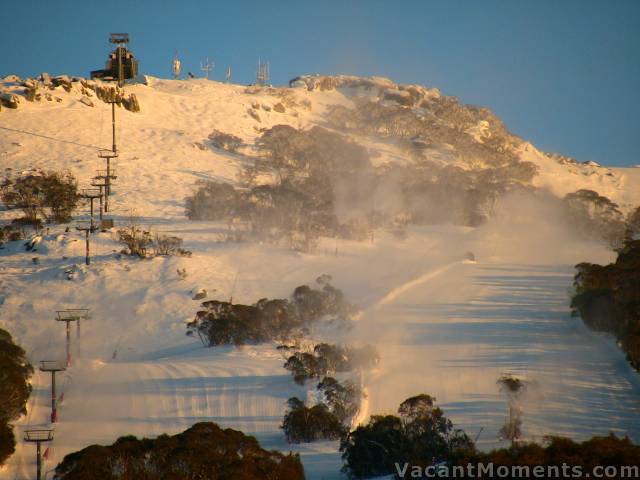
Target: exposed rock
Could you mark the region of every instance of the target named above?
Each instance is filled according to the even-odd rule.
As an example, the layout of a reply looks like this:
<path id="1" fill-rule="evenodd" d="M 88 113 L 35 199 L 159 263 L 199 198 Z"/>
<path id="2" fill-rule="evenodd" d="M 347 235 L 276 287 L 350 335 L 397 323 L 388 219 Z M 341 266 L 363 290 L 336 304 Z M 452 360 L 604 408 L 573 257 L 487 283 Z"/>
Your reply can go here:
<path id="1" fill-rule="evenodd" d="M 76 277 L 77 271 L 77 265 L 74 264 L 64 272 L 65 276 L 66 276 L 67 280 L 72 280 Z"/>
<path id="2" fill-rule="evenodd" d="M 590 160 L 586 161 L 583 161 L 582 164 L 587 166 L 600 167 L 602 166 L 598 163 L 594 161 Z"/>
<path id="3" fill-rule="evenodd" d="M 94 105 L 93 103 L 88 97 L 84 96 L 80 99 L 80 102 L 90 107 L 94 107 Z"/>
<path id="4" fill-rule="evenodd" d="M 383 91 L 383 96 L 384 100 L 393 101 L 401 105 L 406 106 L 413 106 L 415 102 L 415 98 L 414 98 L 409 91 L 395 90 L 391 89 L 387 89 Z"/>
<path id="5" fill-rule="evenodd" d="M 46 72 L 43 72 L 40 76 L 40 80 L 46 85 L 50 85 L 51 83 L 51 79 L 50 75 Z"/>
<path id="6" fill-rule="evenodd" d="M 51 81 L 54 87 L 62 86 L 65 91 L 70 92 L 72 87 L 72 83 L 70 78 L 66 75 L 62 75 L 60 76 L 54 77 Z"/>
<path id="7" fill-rule="evenodd" d="M 265 111 L 271 111 L 272 109 L 270 105 L 264 104 L 260 107 Z"/>
<path id="8" fill-rule="evenodd" d="M 294 77 L 296 78 L 290 80 L 288 85 L 292 88 L 307 88 L 307 85 L 304 80 L 300 77 Z"/>
<path id="9" fill-rule="evenodd" d="M 19 98 L 16 94 L 8 93 L 2 92 L 4 93 L 0 93 L 0 103 L 4 106 L 8 108 L 17 109 L 20 102 Z"/>
<path id="10" fill-rule="evenodd" d="M 207 297 L 207 293 L 206 289 L 202 289 L 199 289 L 196 294 L 191 298 L 194 300 L 201 300 Z"/>
<path id="11" fill-rule="evenodd" d="M 273 106 L 273 110 L 279 113 L 285 113 L 285 109 L 286 110 L 283 104 L 279 102 Z"/>
<path id="12" fill-rule="evenodd" d="M 3 78 L 3 81 L 9 83 L 20 83 L 21 81 L 20 77 L 14 74 L 9 74 Z"/>
<path id="13" fill-rule="evenodd" d="M 140 111 L 140 107 L 139 103 L 135 94 L 130 94 L 128 98 L 123 98 L 122 103 L 125 108 L 126 109 L 132 112 L 138 112 Z"/>
<path id="14" fill-rule="evenodd" d="M 26 100 L 32 102 L 36 101 L 40 101 L 42 98 L 41 94 L 37 91 L 37 86 L 32 86 L 34 87 L 29 87 L 25 88 L 25 92 L 24 92 Z"/>
<path id="15" fill-rule="evenodd" d="M 261 120 L 259 114 L 253 109 L 248 109 L 247 112 L 250 116 L 256 120 L 256 121 L 261 122 Z M 275 110 L 275 107 L 274 108 Z"/>

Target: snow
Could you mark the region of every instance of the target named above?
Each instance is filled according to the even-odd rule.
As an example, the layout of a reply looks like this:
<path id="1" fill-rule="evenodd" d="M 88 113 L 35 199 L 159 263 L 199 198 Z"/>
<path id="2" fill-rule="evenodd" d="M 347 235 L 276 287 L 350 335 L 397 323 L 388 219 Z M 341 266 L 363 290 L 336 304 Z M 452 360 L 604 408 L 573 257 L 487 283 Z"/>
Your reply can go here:
<path id="1" fill-rule="evenodd" d="M 532 145 L 525 142 L 520 151 L 520 157 L 524 160 L 532 162 L 540 167 L 540 173 L 532 180 L 535 186 L 548 189 L 554 194 L 561 197 L 569 193 L 582 189 L 594 190 L 610 199 L 617 204 L 624 213 L 628 213 L 640 204 L 640 176 L 637 171 L 631 167 L 603 167 L 595 163 L 571 164 L 562 164 L 547 156 Z"/>
<path id="2" fill-rule="evenodd" d="M 259 134 L 258 129 L 285 122 L 299 128 L 322 123 L 327 106 L 351 102 L 343 91 L 261 90 L 249 94 L 245 87 L 202 80 L 176 81 L 149 78 L 148 83 L 126 87 L 141 101 L 141 113 L 118 110 L 118 177 L 111 200 L 116 224 L 123 224 L 134 210 L 143 226 L 182 238 L 193 256 L 137 260 L 121 256 L 112 232 L 92 235 L 92 264 L 85 267 L 83 233 L 54 226 L 39 238 L 35 252 L 27 252 L 19 241 L 0 251 L 0 327 L 8 329 L 27 350 L 31 361 L 63 358 L 64 332 L 52 318 L 56 309 L 88 306 L 93 316 L 83 327 L 80 345 L 74 343 L 74 363 L 59 381 L 64 395 L 46 469 L 52 469 L 66 454 L 93 443 L 111 443 L 120 435 L 151 436 L 182 431 L 197 421 L 213 421 L 257 436 L 264 447 L 301 452 L 308 479 L 340 479 L 340 458 L 337 441 L 288 446 L 279 426 L 289 397 L 309 398 L 314 385 L 296 386 L 273 345 L 204 349 L 197 339 L 185 336 L 185 326 L 201 304 L 191 298 L 203 288 L 215 299 L 252 303 L 263 297 L 285 298 L 298 286 L 326 273 L 361 310 L 354 331 L 341 339 L 348 343 L 375 343 L 381 352 L 381 364 L 361 377 L 368 396 L 357 419 L 363 423 L 370 414 L 393 413 L 403 399 L 422 392 L 434 395 L 449 417 L 473 436 L 483 427 L 479 443 L 482 448 L 498 447 L 497 433 L 508 409 L 495 382 L 506 371 L 524 376 L 535 384 L 525 400 L 523 428 L 527 439 L 540 440 L 544 435 L 560 434 L 583 438 L 612 431 L 640 441 L 640 380 L 610 337 L 592 333 L 567 311 L 574 264 L 582 261 L 609 262 L 613 254 L 602 246 L 576 238 L 554 220 L 554 214 L 519 198 L 506 198 L 495 221 L 478 229 L 448 226 L 410 228 L 408 239 L 400 241 L 387 232 L 377 232 L 373 243 L 324 239 L 314 253 L 302 254 L 269 245 L 221 242 L 223 227 L 211 222 L 190 222 L 183 215 L 183 200 L 199 178 L 235 182 L 243 157 L 206 146 L 206 137 L 214 129 L 240 136 L 249 145 Z M 94 149 L 77 145 L 110 145 L 110 107 L 95 98 L 93 109 L 78 102 L 76 92 L 55 91 L 63 102 L 21 102 L 17 110 L 2 109 L 0 121 L 13 131 L 0 130 L 0 167 L 4 170 L 69 169 L 85 186 L 100 166 Z M 520 156 L 541 166 L 535 183 L 559 195 L 590 187 L 618 202 L 626 211 L 640 203 L 640 170 L 560 164 L 526 143 Z M 27 426 L 46 425 L 49 413 L 49 376 L 36 372 L 27 415 L 15 423 L 18 439 Z M 19 442 L 16 453 L 0 473 L 2 479 L 27 478 L 34 470 L 34 447 Z M 283 94 L 296 102 L 283 113 L 260 110 L 261 124 L 245 114 L 253 103 L 272 105 L 283 100 Z M 383 161 L 402 161 L 402 152 L 381 141 L 367 144 Z M 75 144 L 22 134 L 18 130 L 66 140 Z M 473 252 L 477 262 L 465 261 L 465 252 Z M 185 268 L 186 279 L 176 273 Z"/>

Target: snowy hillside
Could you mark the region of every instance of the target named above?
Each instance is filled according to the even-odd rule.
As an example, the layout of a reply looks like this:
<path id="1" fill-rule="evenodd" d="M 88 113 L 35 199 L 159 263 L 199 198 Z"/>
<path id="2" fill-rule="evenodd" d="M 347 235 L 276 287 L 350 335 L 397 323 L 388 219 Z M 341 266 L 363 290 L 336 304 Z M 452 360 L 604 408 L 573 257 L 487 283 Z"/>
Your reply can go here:
<path id="1" fill-rule="evenodd" d="M 254 142 L 264 130 L 283 123 L 302 130 L 317 125 L 339 130 L 329 113 L 339 107 L 354 109 L 363 99 L 433 117 L 434 133 L 459 117 L 440 115 L 439 91 L 417 86 L 400 86 L 385 79 L 359 79 L 351 77 L 300 77 L 291 88 L 256 88 L 204 80 L 165 80 L 147 77 L 146 82 L 125 86 L 141 105 L 139 113 L 117 108 L 117 176 L 110 199 L 115 224 L 122 225 L 134 213 L 145 228 L 182 238 L 192 257 L 159 257 L 141 260 L 121 255 L 114 231 L 92 234 L 92 265 L 84 265 L 84 234 L 64 225 L 51 226 L 34 253 L 25 251 L 22 242 L 9 242 L 0 252 L 0 322 L 28 352 L 31 362 L 64 358 L 63 326 L 53 320 L 56 309 L 90 307 L 93 316 L 84 327 L 78 356 L 61 381 L 64 397 L 45 469 L 52 469 L 66 454 L 93 443 L 111 443 L 120 435 L 148 436 L 179 432 L 196 422 L 210 420 L 257 436 L 264 448 L 301 451 L 308 479 L 339 479 L 341 462 L 336 441 L 289 446 L 280 428 L 288 397 L 315 399 L 315 386 L 296 386 L 274 344 L 207 348 L 184 332 L 200 306 L 192 298 L 199 289 L 206 288 L 209 298 L 251 304 L 262 298 L 287 298 L 293 289 L 326 273 L 360 310 L 354 329 L 341 340 L 347 343 L 375 343 L 381 354 L 380 366 L 363 374 L 362 384 L 367 393 L 359 419 L 378 413 L 393 413 L 403 399 L 424 392 L 435 396 L 447 415 L 473 436 L 483 429 L 478 443 L 483 449 L 500 445 L 498 434 L 508 408 L 495 381 L 504 373 L 515 373 L 535 382 L 525 401 L 523 430 L 527 439 L 538 440 L 551 433 L 583 438 L 612 431 L 640 441 L 640 377 L 631 369 L 611 338 L 589 332 L 579 318 L 570 318 L 568 305 L 574 264 L 582 261 L 609 262 L 614 255 L 604 244 L 581 237 L 566 227 L 552 204 L 538 203 L 517 190 L 499 200 L 493 218 L 479 227 L 445 225 L 409 227 L 405 239 L 386 229 L 375 230 L 367 241 L 321 238 L 316 249 L 303 253 L 267 243 L 224 242 L 225 224 L 186 219 L 184 200 L 199 179 L 235 183 L 256 153 Z M 83 188 L 103 165 L 96 152 L 111 145 L 111 108 L 75 82 L 49 90 L 52 100 L 28 101 L 19 81 L 0 82 L 0 90 L 17 96 L 17 107 L 0 110 L 0 170 L 10 176 L 33 170 L 70 170 Z M 408 139 L 435 162 L 455 164 L 465 171 L 487 167 L 482 158 L 457 153 L 483 151 L 485 144 L 538 167 L 530 183 L 559 197 L 581 189 L 592 189 L 616 202 L 625 214 L 640 205 L 640 169 L 585 165 L 545 153 L 510 134 L 487 113 L 477 111 L 479 121 L 462 130 L 460 144 L 446 143 L 446 137 Z M 375 166 L 410 164 L 415 158 L 406 145 L 360 131 L 348 135 L 367 150 Z M 38 371 L 27 415 L 17 423 L 17 438 L 26 426 L 48 424 L 49 378 Z M 17 452 L 0 472 L 2 479 L 28 478 L 33 470 L 33 446 L 18 442 Z M 235 154 L 214 147 L 208 137 L 215 130 L 241 137 L 243 144 Z M 1 221 L 16 217 L 16 211 L 0 211 Z M 81 207 L 76 217 L 87 218 L 87 208 Z M 466 260 L 465 252 L 473 252 L 477 262 Z M 477 120 L 464 110 L 465 121 Z"/>

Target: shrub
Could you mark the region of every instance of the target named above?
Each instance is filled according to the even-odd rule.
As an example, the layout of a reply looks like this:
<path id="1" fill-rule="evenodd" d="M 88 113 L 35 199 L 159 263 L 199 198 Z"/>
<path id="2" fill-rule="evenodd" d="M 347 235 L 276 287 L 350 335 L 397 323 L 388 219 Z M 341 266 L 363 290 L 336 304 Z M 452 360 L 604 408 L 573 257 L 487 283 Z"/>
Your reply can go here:
<path id="1" fill-rule="evenodd" d="M 8 208 L 16 208 L 22 210 L 27 221 L 34 224 L 38 221 L 38 215 L 43 214 L 43 204 L 42 177 L 34 175 L 29 175 L 15 180 L 5 179 L 2 185 L 1 198 Z"/>
<path id="2" fill-rule="evenodd" d="M 49 208 L 51 213 L 48 220 L 58 223 L 65 223 L 70 221 L 72 213 L 78 204 L 79 198 L 77 187 L 77 182 L 74 176 L 69 173 L 51 172 L 44 177 L 44 196 L 43 200 L 44 206 Z"/>
<path id="3" fill-rule="evenodd" d="M 283 367 L 291 372 L 295 382 L 302 385 L 307 380 L 313 378 L 319 378 L 330 374 L 370 368 L 376 365 L 380 359 L 375 347 L 369 345 L 360 348 L 352 347 L 344 347 L 322 343 L 315 346 L 312 353 L 304 352 L 297 352 L 288 358 Z"/>
<path id="4" fill-rule="evenodd" d="M 213 131 L 208 137 L 209 139 L 215 147 L 232 152 L 236 152 L 239 147 L 243 145 L 242 139 L 238 137 L 231 134 L 224 133 L 217 130 L 213 130 Z"/>
<path id="5" fill-rule="evenodd" d="M 79 201 L 76 179 L 68 172 L 45 172 L 26 175 L 15 179 L 5 178 L 0 189 L 0 198 L 10 208 L 16 208 L 23 211 L 26 221 L 36 226 L 41 215 L 49 221 L 59 223 L 68 222 Z"/>
<path id="6" fill-rule="evenodd" d="M 406 463 L 424 468 L 432 464 L 434 460 L 438 462 L 445 461 L 452 462 L 475 451 L 473 443 L 463 431 L 454 428 L 450 420 L 445 417 L 443 411 L 435 405 L 435 399 L 429 395 L 421 394 L 406 400 L 399 406 L 399 416 L 387 415 L 383 416 L 373 415 L 367 425 L 360 426 L 346 436 L 341 443 L 340 449 L 343 453 L 344 466 L 343 470 L 353 478 L 365 478 L 392 474 L 396 472 L 395 463 L 402 465 Z"/>
<path id="7" fill-rule="evenodd" d="M 497 380 L 501 391 L 507 398 L 509 408 L 507 420 L 500 431 L 501 438 L 508 440 L 514 445 L 520 440 L 522 433 L 521 429 L 522 423 L 522 419 L 521 398 L 527 388 L 527 383 L 518 378 L 511 375 L 504 375 Z"/>
<path id="8" fill-rule="evenodd" d="M 328 408 L 325 404 L 321 403 L 308 408 L 301 399 L 294 397 L 288 400 L 288 410 L 285 415 L 281 428 L 284 430 L 288 443 L 306 443 L 318 440 L 335 440 L 340 438 L 344 435 L 345 430 L 340 421 Z"/>
<path id="9" fill-rule="evenodd" d="M 153 243 L 151 232 L 143 230 L 137 226 L 134 222 L 130 222 L 130 224 L 125 228 L 117 230 L 118 241 L 128 249 L 125 253 L 142 258 L 146 258 L 148 249 L 152 247 Z"/>
<path id="10" fill-rule="evenodd" d="M 158 233 L 153 233 L 149 230 L 145 230 L 139 227 L 138 222 L 138 218 L 131 213 L 127 226 L 118 230 L 117 235 L 118 242 L 127 248 L 122 253 L 139 257 L 144 258 L 148 256 L 151 249 L 156 256 L 178 255 L 183 256 L 191 256 L 191 252 L 182 248 L 183 241 L 180 237 L 166 235 Z"/>
<path id="11" fill-rule="evenodd" d="M 15 441 L 10 423 L 26 413 L 26 404 L 32 389 L 29 380 L 33 373 L 33 368 L 28 362 L 25 351 L 19 346 L 14 343 L 12 337 L 7 331 L 0 329 L 0 448 L 0 466 L 15 451 Z"/>
<path id="12" fill-rule="evenodd" d="M 181 248 L 183 241 L 180 237 L 163 235 L 156 233 L 153 240 L 153 247 L 155 255 L 162 255 L 164 256 L 178 254 L 186 251 Z"/>
<path id="13" fill-rule="evenodd" d="M 318 384 L 317 389 L 322 392 L 326 403 L 333 415 L 344 425 L 358 413 L 364 393 L 354 382 L 348 380 L 342 383 L 338 382 L 334 377 L 324 377 L 322 381 Z"/>
<path id="14" fill-rule="evenodd" d="M 225 220 L 231 216 L 241 216 L 243 212 L 236 207 L 242 206 L 240 194 L 229 184 L 220 182 L 204 181 L 198 181 L 196 184 L 197 191 L 191 196 L 186 198 L 186 215 L 191 220 Z"/>
<path id="15" fill-rule="evenodd" d="M 138 439 L 132 436 L 122 437 L 110 446 L 93 445 L 65 456 L 62 462 L 55 469 L 57 480 L 116 480 L 125 478 L 151 480 L 195 479 L 208 480 L 304 480 L 304 471 L 299 456 L 264 450 L 255 438 L 233 429 L 222 429 L 213 422 L 196 423 L 184 432 L 174 435 L 161 435 L 154 439 Z"/>
<path id="16" fill-rule="evenodd" d="M 299 130 L 287 125 L 276 125 L 262 134 L 255 143 L 265 157 L 264 167 L 275 170 L 281 179 L 316 176 L 327 177 L 332 180 L 348 174 L 363 174 L 372 168 L 366 148 L 348 139 L 347 137 L 321 127 L 316 126 L 308 130 Z"/>

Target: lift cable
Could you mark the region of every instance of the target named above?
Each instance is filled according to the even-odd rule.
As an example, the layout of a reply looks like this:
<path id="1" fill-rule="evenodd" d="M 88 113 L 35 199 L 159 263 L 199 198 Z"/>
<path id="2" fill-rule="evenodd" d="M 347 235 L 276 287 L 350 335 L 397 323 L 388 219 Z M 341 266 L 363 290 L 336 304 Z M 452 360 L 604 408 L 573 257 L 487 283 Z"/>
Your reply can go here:
<path id="1" fill-rule="evenodd" d="M 42 134 L 17 129 L 13 129 L 8 127 L 0 126 L 0 129 L 39 137 L 44 138 L 48 140 L 55 141 L 63 143 L 72 144 L 74 145 L 98 150 L 103 149 L 103 147 L 98 147 L 98 146 L 79 143 L 77 142 L 50 137 Z"/>

